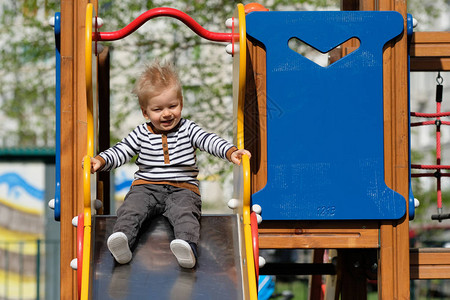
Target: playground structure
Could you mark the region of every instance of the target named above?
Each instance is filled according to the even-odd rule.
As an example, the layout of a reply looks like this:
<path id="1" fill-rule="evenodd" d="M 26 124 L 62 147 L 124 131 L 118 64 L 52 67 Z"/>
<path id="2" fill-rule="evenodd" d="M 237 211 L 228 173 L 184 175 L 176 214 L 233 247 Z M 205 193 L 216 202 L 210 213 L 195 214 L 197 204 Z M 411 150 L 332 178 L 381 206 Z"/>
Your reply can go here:
<path id="1" fill-rule="evenodd" d="M 443 249 L 409 249 L 409 221 L 415 214 L 410 188 L 408 71 L 445 71 L 449 70 L 448 33 L 430 32 L 412 32 L 412 21 L 406 12 L 406 3 L 397 1 L 341 1 L 342 12 L 276 12 L 256 11 L 245 14 L 243 5 L 237 6 L 231 33 L 214 33 L 204 30 L 189 17 L 173 9 L 151 10 L 130 25 L 133 29 L 141 22 L 156 16 L 172 16 L 184 22 L 196 33 L 208 39 L 232 43 L 234 61 L 233 92 L 236 105 L 236 142 L 239 149 L 245 147 L 253 153 L 251 161 L 245 160 L 236 173 L 237 219 L 225 222 L 233 234 L 240 230 L 241 236 L 232 238 L 240 245 L 233 254 L 242 258 L 234 267 L 242 282 L 242 299 L 257 299 L 258 249 L 314 249 L 317 266 L 323 262 L 323 249 L 337 249 L 337 283 L 332 293 L 344 299 L 366 299 L 367 272 L 377 278 L 379 299 L 410 299 L 410 279 L 450 279 L 450 252 Z M 89 157 L 94 156 L 94 98 L 102 105 L 110 101 L 105 81 L 108 72 L 107 51 L 96 55 L 97 41 L 119 39 L 132 32 L 101 33 L 92 21 L 97 3 L 61 2 L 61 121 L 61 194 L 55 208 L 61 223 L 61 299 L 89 298 L 92 291 L 91 268 L 102 267 L 90 245 L 98 245 L 108 230 L 100 231 L 102 217 L 91 217 L 91 181 L 89 172 L 80 170 L 80 161 L 85 157 L 85 171 L 90 169 Z M 327 68 L 320 67 L 288 48 L 288 40 L 296 38 L 333 57 Z M 97 198 L 103 201 L 105 213 L 109 214 L 107 189 L 101 187 L 106 181 L 98 178 Z M 313 275 L 311 281 L 310 298 L 320 299 L 321 275 Z M 92 93 L 92 57 L 97 59 L 97 71 L 98 96 Z M 260 204 L 263 221 L 256 230 L 256 216 L 251 211 L 251 204 Z M 260 270 L 267 274 L 274 274 L 276 266 L 267 265 Z M 75 273 L 70 267 L 70 261 L 78 256 L 78 269 Z M 321 114 L 333 125 L 316 121 L 317 114 Z M 78 229 L 74 229 L 70 221 L 79 214 Z M 99 148 L 110 146 L 108 141 L 98 141 Z M 100 126 L 98 139 L 107 131 Z M 207 224 L 213 223 L 216 217 L 207 217 Z M 98 115 L 100 125 L 106 116 Z M 275 109 L 280 113 L 270 114 Z"/>

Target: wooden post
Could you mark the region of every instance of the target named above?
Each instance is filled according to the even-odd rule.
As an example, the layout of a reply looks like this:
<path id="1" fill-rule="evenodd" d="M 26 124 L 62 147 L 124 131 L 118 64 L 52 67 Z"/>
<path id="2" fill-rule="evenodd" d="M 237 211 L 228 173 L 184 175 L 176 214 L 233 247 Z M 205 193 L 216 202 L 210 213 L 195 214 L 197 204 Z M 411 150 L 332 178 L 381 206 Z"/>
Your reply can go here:
<path id="1" fill-rule="evenodd" d="M 103 151 L 109 148 L 110 144 L 110 59 L 109 48 L 107 46 L 98 56 L 98 111 L 99 125 L 98 150 Z M 112 201 L 110 193 L 110 172 L 99 172 L 98 175 L 97 198 L 103 202 L 103 207 L 99 214 L 110 214 L 111 202 Z"/>
<path id="2" fill-rule="evenodd" d="M 322 274 L 316 274 L 311 276 L 309 280 L 309 299 L 319 299 L 317 300 L 323 299 L 322 292 Z M 313 263 L 316 264 L 321 264 L 323 263 L 325 250 L 323 249 L 314 249 L 313 256 Z"/>
<path id="3" fill-rule="evenodd" d="M 246 94 L 244 122 L 244 143 L 252 154 L 251 163 L 252 194 L 263 188 L 267 182 L 267 144 L 266 131 L 267 127 L 266 122 L 266 68 L 266 52 L 260 45 L 254 44 L 251 40 L 247 39 L 247 45 L 248 49 L 247 54 Z"/>
<path id="4" fill-rule="evenodd" d="M 86 121 L 86 98 L 84 72 L 85 68 L 84 61 L 85 18 L 87 0 L 78 1 L 69 0 L 61 2 L 61 123 L 61 217 L 60 221 L 61 233 L 60 274 L 61 281 L 60 286 L 60 299 L 77 299 L 77 273 L 69 267 L 71 260 L 76 257 L 76 231 L 71 222 L 72 218 L 82 212 L 83 200 L 82 176 L 81 165 L 82 158 L 86 153 L 87 146 L 86 141 L 87 126 Z"/>
<path id="5" fill-rule="evenodd" d="M 405 197 L 408 213 L 409 175 L 409 164 L 408 109 L 408 79 L 407 56 L 406 13 L 406 1 L 379 0 L 377 10 L 384 11 L 393 10 L 403 14 L 405 27 L 403 35 L 397 41 L 389 43 L 384 52 L 384 63 L 383 67 L 384 83 L 385 155 L 385 181 L 388 186 Z M 400 221 L 382 222 L 380 230 L 380 244 L 378 280 L 379 299 L 409 299 L 410 295 L 409 244 L 409 232 L 408 215 Z"/>

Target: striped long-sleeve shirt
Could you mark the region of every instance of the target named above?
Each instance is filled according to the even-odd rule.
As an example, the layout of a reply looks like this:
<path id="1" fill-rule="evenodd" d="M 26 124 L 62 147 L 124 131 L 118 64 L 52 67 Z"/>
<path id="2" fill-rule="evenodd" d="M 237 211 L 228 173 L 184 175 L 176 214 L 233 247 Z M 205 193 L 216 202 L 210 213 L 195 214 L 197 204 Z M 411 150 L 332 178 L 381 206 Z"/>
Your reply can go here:
<path id="1" fill-rule="evenodd" d="M 97 157 L 102 163 L 101 171 L 109 171 L 122 165 L 129 161 L 137 154 L 136 164 L 139 168 L 134 177 L 133 185 L 151 183 L 161 184 L 163 183 L 188 188 L 198 193 L 198 179 L 197 181 L 198 169 L 196 163 L 196 149 L 200 149 L 220 158 L 230 160 L 231 155 L 237 148 L 233 145 L 215 134 L 207 132 L 190 120 L 185 119 L 181 119 L 179 125 L 171 131 L 165 134 L 161 134 L 155 133 L 150 125 L 145 123 L 138 126 L 125 138 L 114 146 L 99 154 Z"/>

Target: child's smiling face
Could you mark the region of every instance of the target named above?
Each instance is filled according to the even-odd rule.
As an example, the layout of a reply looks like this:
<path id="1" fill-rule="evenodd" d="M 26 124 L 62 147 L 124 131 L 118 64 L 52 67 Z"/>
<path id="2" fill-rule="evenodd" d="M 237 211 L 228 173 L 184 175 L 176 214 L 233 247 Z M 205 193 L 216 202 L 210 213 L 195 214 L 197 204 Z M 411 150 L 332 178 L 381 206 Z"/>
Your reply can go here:
<path id="1" fill-rule="evenodd" d="M 163 90 L 160 94 L 149 99 L 146 106 L 142 106 L 141 109 L 144 117 L 150 120 L 153 125 L 155 129 L 161 132 L 165 132 L 169 131 L 178 125 L 181 118 L 182 105 L 182 100 L 179 92 L 177 88 L 173 87 L 169 87 L 168 89 Z"/>

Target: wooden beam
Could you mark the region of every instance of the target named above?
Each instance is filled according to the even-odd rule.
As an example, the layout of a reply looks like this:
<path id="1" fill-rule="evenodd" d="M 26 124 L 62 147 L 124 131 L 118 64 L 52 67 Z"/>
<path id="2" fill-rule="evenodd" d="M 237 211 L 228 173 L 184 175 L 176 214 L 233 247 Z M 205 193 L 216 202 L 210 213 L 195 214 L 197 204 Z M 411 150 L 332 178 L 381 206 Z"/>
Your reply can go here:
<path id="1" fill-rule="evenodd" d="M 450 44 L 450 32 L 415 32 L 412 34 L 411 43 L 411 55 L 415 54 L 414 53 L 414 48 L 417 47 L 421 48 L 419 47 L 426 45 L 434 45 L 435 47 L 439 47 L 443 46 L 448 45 Z M 449 55 L 448 51 L 446 56 L 450 56 Z M 428 56 L 430 55 L 425 55 Z"/>
<path id="2" fill-rule="evenodd" d="M 410 47 L 410 71 L 450 71 L 450 32 L 416 32 L 412 35 Z"/>
<path id="3" fill-rule="evenodd" d="M 293 222 L 262 221 L 259 231 L 259 245 L 261 249 L 321 249 L 348 248 L 379 248 L 379 231 L 377 222 L 311 222 Z"/>
<path id="4" fill-rule="evenodd" d="M 417 249 L 410 249 L 410 267 L 411 279 L 450 279 L 450 249 L 444 248 L 421 248 Z"/>
<path id="5" fill-rule="evenodd" d="M 450 44 L 412 44 L 410 48 L 410 51 L 411 57 L 449 57 L 450 55 Z"/>
<path id="6" fill-rule="evenodd" d="M 450 71 L 450 57 L 412 57 L 410 63 L 410 70 L 413 71 Z"/>

